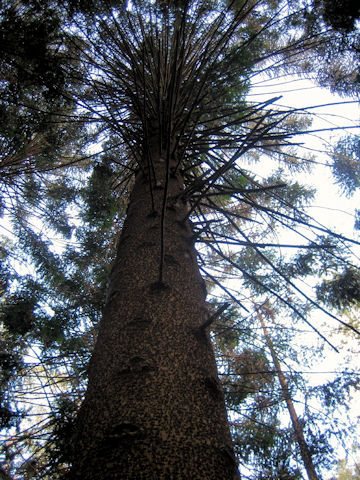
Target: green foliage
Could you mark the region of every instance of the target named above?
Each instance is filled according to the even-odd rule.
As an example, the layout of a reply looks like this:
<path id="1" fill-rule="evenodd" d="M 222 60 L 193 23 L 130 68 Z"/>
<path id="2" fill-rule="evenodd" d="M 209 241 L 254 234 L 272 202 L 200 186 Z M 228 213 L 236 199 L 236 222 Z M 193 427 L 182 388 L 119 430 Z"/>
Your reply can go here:
<path id="1" fill-rule="evenodd" d="M 314 388 L 311 392 L 316 392 L 316 397 L 322 404 L 324 408 L 331 409 L 336 408 L 337 404 L 342 404 L 346 407 L 346 401 L 350 395 L 360 388 L 359 378 L 350 372 L 348 374 L 345 370 L 342 375 L 336 378 L 332 381 Z"/>
<path id="2" fill-rule="evenodd" d="M 335 478 L 334 476 L 331 480 L 359 480 L 360 476 L 358 466 L 354 466 L 356 467 L 354 469 L 349 466 L 346 458 L 342 459 L 338 462 L 337 474 Z"/>
<path id="3" fill-rule="evenodd" d="M 2 307 L 0 313 L 1 320 L 9 332 L 15 335 L 24 335 L 33 328 L 34 316 L 35 300 L 25 294 L 26 295 L 17 294 L 8 297 Z"/>
<path id="4" fill-rule="evenodd" d="M 359 30 L 356 18 L 358 18 L 358 8 L 355 2 L 344 0 L 317 0 L 306 3 L 301 13 L 297 12 L 290 18 L 291 23 L 298 28 L 301 24 L 304 29 L 306 35 L 302 37 L 304 50 L 300 53 L 301 60 L 297 55 L 295 69 L 300 66 L 302 70 L 312 74 L 320 85 L 328 87 L 333 91 L 341 95 L 348 95 L 358 99 L 360 85 L 358 71 L 360 59 L 358 50 Z M 313 44 L 314 50 L 309 54 L 307 47 L 307 41 L 311 38 L 315 38 L 319 34 L 322 40 Z M 294 6 L 297 2 L 287 2 Z"/>
<path id="5" fill-rule="evenodd" d="M 337 0 L 333 1 L 329 0 L 324 0 L 321 2 L 323 9 L 323 16 L 325 21 L 337 30 L 342 30 L 348 32 L 354 29 L 355 25 L 355 21 L 360 18 L 360 7 L 350 0 Z"/>
<path id="6" fill-rule="evenodd" d="M 331 280 L 324 280 L 322 284 L 318 286 L 317 291 L 318 298 L 322 301 L 341 310 L 354 304 L 358 305 L 360 302 L 360 274 L 358 270 L 349 266 L 342 272 L 336 274 Z"/>
<path id="7" fill-rule="evenodd" d="M 14 408 L 11 401 L 11 396 L 6 391 L 11 388 L 14 379 L 23 366 L 19 352 L 14 349 L 10 352 L 10 348 L 15 346 L 11 340 L 6 341 L 4 337 L 0 341 L 0 418 L 0 429 L 16 426 L 19 422 L 19 412 L 11 410 Z"/>
<path id="8" fill-rule="evenodd" d="M 287 429 L 282 429 L 274 422 L 267 425 L 262 429 L 258 428 L 259 424 L 259 420 L 257 416 L 253 416 L 241 423 L 240 433 L 235 435 L 235 447 L 240 457 L 251 464 L 253 462 L 257 465 L 256 474 L 250 478 L 263 479 L 272 479 L 297 480 L 301 478 L 300 470 L 290 464 L 293 454 L 293 437 L 291 432 Z"/>
<path id="9" fill-rule="evenodd" d="M 256 392 L 264 392 L 267 386 L 272 386 L 274 379 L 274 373 L 264 353 L 265 352 L 245 349 L 238 354 L 234 354 L 229 360 L 229 368 L 232 373 L 231 378 L 233 383 L 229 384 L 224 382 L 230 402 L 236 405 L 240 404 L 247 396 L 256 394 Z M 264 407 L 266 403 L 265 397 L 259 397 L 256 401 L 264 401 Z"/>
<path id="10" fill-rule="evenodd" d="M 50 11 L 46 13 L 53 14 L 46 19 L 40 15 L 25 16 L 20 15 L 17 8 L 11 5 L 2 13 L 2 19 L 0 27 L 0 46 L 3 53 L 1 65 L 2 72 L 8 72 L 7 78 L 9 79 L 9 94 L 21 97 L 21 90 L 25 91 L 32 87 L 40 85 L 45 89 L 43 95 L 47 98 L 52 99 L 64 85 L 64 78 L 59 61 L 61 57 L 54 55 L 54 49 L 48 48 L 58 40 L 59 24 L 59 18 Z M 11 82 L 12 76 L 16 77 L 16 83 Z M 25 59 L 27 63 L 26 69 L 24 63 Z M 8 74 L 12 71 L 12 75 Z"/>
<path id="11" fill-rule="evenodd" d="M 90 178 L 87 189 L 83 191 L 83 195 L 86 207 L 86 211 L 84 213 L 84 220 L 89 223 L 98 226 L 98 228 L 108 230 L 111 226 L 115 216 L 119 214 L 121 205 L 121 201 L 114 192 L 114 187 L 116 178 L 116 174 L 109 164 L 104 162 L 95 165 Z"/>
<path id="12" fill-rule="evenodd" d="M 71 460 L 72 450 L 77 447 L 71 443 L 74 435 L 74 421 L 79 405 L 72 399 L 64 395 L 58 399 L 52 414 L 55 427 L 52 434 L 52 438 L 53 448 L 49 451 L 50 463 L 52 466 L 52 470 L 56 472 L 56 467 L 67 463 Z M 59 479 L 62 476 L 60 472 Z"/>
<path id="13" fill-rule="evenodd" d="M 360 185 L 360 138 L 356 137 L 345 137 L 338 142 L 332 153 L 333 165 L 333 174 L 337 184 L 339 184 L 343 191 L 350 197 Z"/>

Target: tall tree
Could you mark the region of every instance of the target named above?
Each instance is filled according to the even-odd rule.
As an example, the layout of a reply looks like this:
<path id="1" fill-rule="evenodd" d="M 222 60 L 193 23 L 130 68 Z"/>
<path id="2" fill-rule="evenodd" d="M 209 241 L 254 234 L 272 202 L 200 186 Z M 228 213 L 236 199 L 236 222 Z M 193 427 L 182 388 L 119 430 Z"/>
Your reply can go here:
<path id="1" fill-rule="evenodd" d="M 257 315 L 261 325 L 266 342 L 271 354 L 271 357 L 275 367 L 276 373 L 279 379 L 284 399 L 286 403 L 294 431 L 300 450 L 303 463 L 309 480 L 317 480 L 318 478 L 312 459 L 310 451 L 305 439 L 303 430 L 303 426 L 299 418 L 292 400 L 290 390 L 285 376 L 283 372 L 277 355 L 262 314 L 260 307 L 255 305 Z"/>
<path id="2" fill-rule="evenodd" d="M 17 221 L 16 234 L 38 268 L 29 298 L 6 297 L 2 314 L 7 336 L 25 337 L 35 356 L 41 348 L 40 368 L 33 370 L 35 386 L 41 383 L 47 365 L 54 369 L 61 380 L 67 368 L 69 380 L 83 388 L 85 360 L 92 348 L 92 336 L 98 336 L 90 364 L 87 392 L 74 423 L 62 424 L 61 460 L 68 478 L 199 478 L 229 479 L 238 477 L 224 403 L 209 332 L 226 306 L 211 310 L 205 301 L 206 285 L 200 275 L 199 266 L 209 282 L 220 287 L 239 308 L 243 301 L 213 274 L 217 265 L 225 272 L 242 274 L 244 283 L 254 283 L 258 294 L 270 293 L 298 318 L 309 323 L 308 311 L 320 305 L 294 283 L 293 278 L 305 276 L 314 269 L 309 264 L 349 265 L 329 240 L 315 236 L 329 231 L 316 223 L 304 212 L 303 198 L 311 194 L 298 184 L 292 184 L 283 171 L 264 179 L 248 171 L 249 164 L 262 154 L 270 163 L 280 161 L 283 169 L 308 166 L 313 160 L 296 156 L 290 138 L 309 129 L 308 121 L 286 108 L 274 108 L 275 97 L 259 103 L 246 102 L 251 77 L 271 66 L 274 74 L 286 67 L 300 69 L 292 59 L 318 50 L 297 22 L 303 10 L 288 2 L 269 1 L 211 2 L 165 2 L 137 1 L 129 3 L 43 2 L 58 15 L 62 40 L 49 48 L 62 54 L 61 69 L 68 86 L 74 82 L 77 89 L 61 91 L 60 97 L 71 102 L 71 112 L 57 111 L 54 118 L 66 120 L 66 125 L 86 125 L 86 136 L 102 142 L 102 152 L 88 155 L 94 161 L 92 173 L 87 177 L 79 170 L 67 170 L 67 188 L 47 191 L 47 214 L 53 206 L 75 209 L 86 223 L 70 239 L 80 241 L 84 250 L 70 246 L 61 255 Z M 306 251 L 292 268 L 277 261 L 271 244 L 257 241 L 279 225 L 298 231 Z M 54 417 L 71 414 L 77 405 L 77 396 L 68 396 L 64 385 Z M 19 18 L 32 18 L 41 7 L 37 2 L 19 2 Z M 47 403 L 51 405 L 49 390 L 61 383 L 50 368 L 43 390 Z M 29 87 L 27 109 L 35 109 L 33 95 L 38 85 Z M 28 477 L 38 472 L 32 462 L 23 465 Z M 341 246 L 352 242 L 343 235 L 333 234 Z M 105 299 L 105 271 L 111 270 Z M 305 300 L 301 305 L 291 297 L 295 293 Z M 104 307 L 97 334 L 97 316 Z M 258 279 L 260 270 L 272 273 Z M 49 223 L 56 227 L 56 214 Z M 41 475 L 54 475 L 44 468 Z M 195 242 L 203 249 L 197 255 Z M 15 315 L 20 302 L 21 316 Z M 70 147 L 77 143 L 69 136 Z M 41 437 L 41 424 L 35 432 Z"/>

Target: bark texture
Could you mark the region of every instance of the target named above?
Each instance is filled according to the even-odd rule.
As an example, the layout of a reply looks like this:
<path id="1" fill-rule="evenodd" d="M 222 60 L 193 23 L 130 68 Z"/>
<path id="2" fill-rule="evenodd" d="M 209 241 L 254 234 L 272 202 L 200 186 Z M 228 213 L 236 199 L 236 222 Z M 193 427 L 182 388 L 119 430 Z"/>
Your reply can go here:
<path id="1" fill-rule="evenodd" d="M 100 326 L 97 343 L 90 365 L 88 391 L 78 416 L 74 462 L 69 478 L 85 480 L 115 479 L 140 480 L 184 479 L 189 480 L 226 480 L 239 478 L 234 457 L 224 404 L 223 394 L 218 378 L 214 355 L 207 330 L 201 327 L 209 317 L 205 301 L 206 289 L 198 269 L 190 222 L 186 218 L 188 207 L 185 200 L 174 200 L 184 188 L 180 172 L 169 174 L 175 164 L 166 166 L 167 161 L 158 157 L 154 160 L 156 181 L 153 192 L 153 210 L 149 179 L 142 171 L 137 175 L 126 219 L 120 239 L 117 256 L 111 275 L 108 298 Z M 163 283 L 158 282 L 161 252 L 160 243 L 162 229 L 164 240 L 163 261 Z M 164 188 L 167 192 L 165 223 L 160 219 L 164 201 Z"/>

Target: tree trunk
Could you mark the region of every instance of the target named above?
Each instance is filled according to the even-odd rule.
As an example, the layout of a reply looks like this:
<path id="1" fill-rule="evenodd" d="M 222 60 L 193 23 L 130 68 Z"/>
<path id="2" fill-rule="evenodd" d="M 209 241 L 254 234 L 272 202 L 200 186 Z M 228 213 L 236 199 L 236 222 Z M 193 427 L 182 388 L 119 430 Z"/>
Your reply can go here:
<path id="1" fill-rule="evenodd" d="M 173 199 L 183 191 L 183 181 L 179 171 L 174 174 L 175 159 L 167 162 L 152 154 L 156 184 L 152 190 L 148 176 L 141 171 L 137 175 L 110 280 L 108 298 L 100 325 L 96 347 L 90 363 L 88 389 L 76 423 L 73 464 L 69 478 L 85 480 L 145 479 L 226 480 L 238 478 L 221 387 L 218 378 L 214 355 L 206 328 L 201 328 L 209 316 L 205 300 L 205 286 L 198 269 L 190 222 L 186 218 L 188 208 L 185 201 Z M 160 257 L 164 262 L 161 282 L 159 278 Z M 165 205 L 165 220 L 161 213 Z M 167 198 L 164 206 L 164 191 Z"/>
<path id="2" fill-rule="evenodd" d="M 271 355 L 281 387 L 284 400 L 285 400 L 296 438 L 299 447 L 302 460 L 309 480 L 320 480 L 316 473 L 315 468 L 312 461 L 312 457 L 305 439 L 303 431 L 303 426 L 297 415 L 291 396 L 286 379 L 282 371 L 281 366 L 265 323 L 263 317 L 259 308 L 256 308 L 257 315 L 262 327 L 266 342 L 270 351 Z M 257 307 L 255 303 L 253 304 Z"/>

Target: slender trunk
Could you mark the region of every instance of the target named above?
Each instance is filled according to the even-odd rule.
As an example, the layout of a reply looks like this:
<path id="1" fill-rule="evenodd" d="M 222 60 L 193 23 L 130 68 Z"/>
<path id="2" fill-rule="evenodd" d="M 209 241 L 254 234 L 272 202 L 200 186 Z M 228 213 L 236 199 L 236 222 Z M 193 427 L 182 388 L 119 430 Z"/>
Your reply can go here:
<path id="1" fill-rule="evenodd" d="M 265 338 L 278 376 L 282 391 L 289 413 L 298 445 L 300 450 L 301 457 L 309 480 L 320 480 L 316 473 L 312 460 L 311 454 L 309 450 L 304 436 L 302 423 L 300 422 L 295 409 L 288 386 L 287 381 L 283 373 L 267 328 L 260 310 L 257 307 L 257 315 L 262 327 Z"/>
<path id="2" fill-rule="evenodd" d="M 110 280 L 108 298 L 100 325 L 96 347 L 90 363 L 88 389 L 77 420 L 74 446 L 75 450 L 70 479 L 92 480 L 109 479 L 140 480 L 144 479 L 225 480 L 238 478 L 224 404 L 223 394 L 218 378 L 214 356 L 207 330 L 201 327 L 208 319 L 204 283 L 198 270 L 190 222 L 186 220 L 187 206 L 183 201 L 171 201 L 184 189 L 180 172 L 170 175 L 166 172 L 165 163 L 158 157 L 154 163 L 157 186 L 153 191 L 153 211 L 149 179 L 141 172 L 137 175 Z M 165 185 L 168 193 L 165 221 L 161 214 L 164 203 Z M 163 259 L 163 281 L 159 282 L 160 257 Z M 164 241 L 162 250 L 160 240 L 163 236 Z"/>

